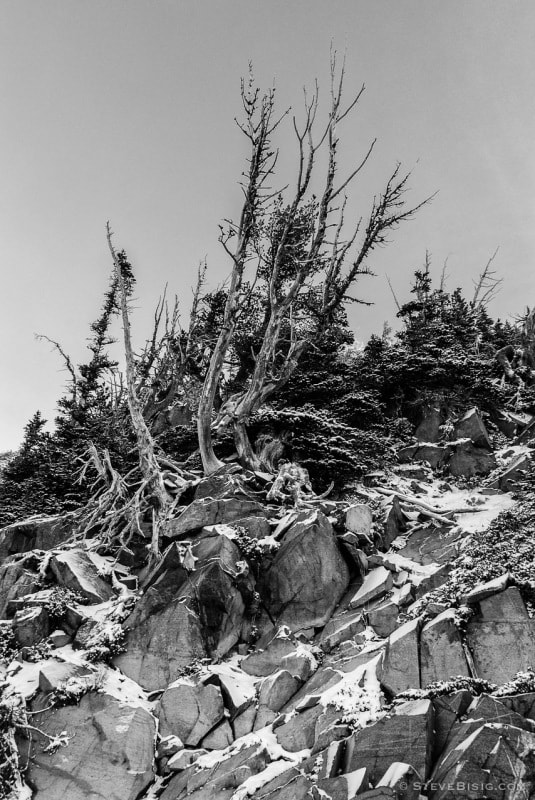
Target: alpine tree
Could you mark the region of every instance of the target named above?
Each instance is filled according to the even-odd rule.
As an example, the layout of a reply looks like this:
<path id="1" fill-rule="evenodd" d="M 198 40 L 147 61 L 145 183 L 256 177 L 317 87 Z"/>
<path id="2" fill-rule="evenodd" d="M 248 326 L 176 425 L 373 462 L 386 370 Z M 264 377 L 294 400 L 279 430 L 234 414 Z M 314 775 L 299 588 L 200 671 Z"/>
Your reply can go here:
<path id="1" fill-rule="evenodd" d="M 245 120 L 238 125 L 249 142 L 249 157 L 241 185 L 244 198 L 238 222 L 228 221 L 221 229 L 220 241 L 232 264 L 219 335 L 212 352 L 198 407 L 198 440 L 205 474 L 213 473 L 223 466 L 213 450 L 212 430 L 232 426 L 239 458 L 244 465 L 256 469 L 262 466 L 249 441 L 246 425 L 251 416 L 291 377 L 304 353 L 313 346 L 313 341 L 327 329 L 343 303 L 355 299 L 350 295 L 360 275 L 371 274 L 368 260 L 374 250 L 387 242 L 389 233 L 414 215 L 430 198 L 410 208 L 404 203 L 409 175 L 396 166 L 381 193 L 373 199 L 370 212 L 346 230 L 347 190 L 372 155 L 375 140 L 350 173 L 339 177 L 338 153 L 340 124 L 351 114 L 364 91 L 364 85 L 347 106 L 342 106 L 345 66 L 338 70 L 335 55 L 331 59 L 330 107 L 326 124 L 317 132 L 319 94 L 317 86 L 310 99 L 306 94 L 303 126 L 292 120 L 297 142 L 297 176 L 293 188 L 274 193 L 270 185 L 276 173 L 277 152 L 272 143 L 273 134 L 286 116 L 276 117 L 274 89 L 261 95 L 251 76 L 240 88 Z M 246 386 L 223 401 L 214 418 L 215 403 L 227 360 L 250 293 L 258 284 L 263 284 L 265 296 L 265 327 Z M 323 177 L 319 178 L 319 156 L 325 154 L 327 165 Z"/>

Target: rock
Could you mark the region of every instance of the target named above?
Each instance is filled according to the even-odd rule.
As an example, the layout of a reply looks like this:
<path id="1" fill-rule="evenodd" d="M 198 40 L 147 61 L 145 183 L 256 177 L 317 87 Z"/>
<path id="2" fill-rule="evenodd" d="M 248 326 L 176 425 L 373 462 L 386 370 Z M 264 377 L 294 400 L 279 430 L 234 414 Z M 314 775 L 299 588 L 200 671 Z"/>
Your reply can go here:
<path id="1" fill-rule="evenodd" d="M 335 777 L 319 779 L 316 784 L 312 789 L 310 796 L 315 800 L 326 800 L 326 798 L 331 798 L 331 800 L 351 800 L 360 794 L 361 790 L 367 788 L 369 784 L 367 776 L 367 770 L 364 768 L 349 774 Z"/>
<path id="2" fill-rule="evenodd" d="M 433 733 L 433 707 L 430 699 L 407 701 L 396 708 L 394 714 L 380 719 L 372 725 L 356 731 L 348 741 L 344 762 L 344 772 L 350 772 L 358 768 L 367 767 L 371 783 L 376 784 L 394 762 L 402 762 L 410 765 L 425 779 L 431 767 L 431 757 Z"/>
<path id="3" fill-rule="evenodd" d="M 308 800 L 312 797 L 311 793 L 314 789 L 315 785 L 313 778 L 302 774 L 297 768 L 289 768 L 279 775 L 274 779 L 263 786 L 259 791 L 255 793 L 254 800 Z"/>
<path id="4" fill-rule="evenodd" d="M 515 457 L 507 467 L 500 475 L 498 479 L 498 485 L 501 490 L 505 492 L 514 490 L 515 486 L 526 477 L 531 465 L 531 457 L 529 453 L 520 453 Z"/>
<path id="5" fill-rule="evenodd" d="M 453 609 L 448 609 L 426 624 L 421 631 L 420 644 L 420 666 L 421 686 L 425 687 L 432 683 L 439 681 L 446 681 L 457 676 L 466 676 L 470 675 L 459 631 L 455 623 L 455 613 Z"/>
<path id="6" fill-rule="evenodd" d="M 250 733 L 253 732 L 257 710 L 255 703 L 251 701 L 250 705 L 243 710 L 232 720 L 232 724 L 234 732 L 234 738 L 237 739 Z"/>
<path id="7" fill-rule="evenodd" d="M 500 697 L 500 701 L 508 708 L 526 718 L 535 721 L 535 693 L 531 692 L 510 696 L 506 696 Z"/>
<path id="8" fill-rule="evenodd" d="M 39 575 L 29 570 L 21 563 L 12 562 L 0 565 L 0 619 L 5 617 L 9 614 L 13 602 L 22 597 L 39 589 L 41 585 L 41 580 Z"/>
<path id="9" fill-rule="evenodd" d="M 114 659 L 115 665 L 125 674 L 134 680 L 147 690 L 152 691 L 166 687 L 172 681 L 176 679 L 182 668 L 188 666 L 194 661 L 206 657 L 206 651 L 203 638 L 201 623 L 195 613 L 179 598 L 161 607 L 159 597 L 155 589 L 151 588 L 140 600 L 124 625 L 127 636 L 127 651 Z"/>
<path id="10" fill-rule="evenodd" d="M 164 535 L 169 539 L 174 539 L 201 529 L 207 526 L 223 523 L 231 523 L 239 519 L 251 516 L 261 516 L 265 513 L 263 506 L 255 500 L 250 500 L 238 497 L 216 499 L 208 497 L 194 501 L 182 511 L 180 515 L 169 522 Z"/>
<path id="11" fill-rule="evenodd" d="M 429 572 L 422 577 L 416 580 L 416 576 L 413 576 L 413 583 L 415 595 L 418 599 L 428 593 L 438 588 L 447 581 L 453 568 L 452 564 L 448 563 L 444 563 L 432 572 Z"/>
<path id="12" fill-rule="evenodd" d="M 345 612 L 339 616 L 333 617 L 323 629 L 320 638 L 320 645 L 325 652 L 329 652 L 343 642 L 354 639 L 357 635 L 365 630 L 365 624 L 363 620 L 362 610 L 350 612 Z"/>
<path id="13" fill-rule="evenodd" d="M 63 516 L 39 517 L 14 523 L 5 527 L 0 530 L 0 563 L 10 556 L 19 553 L 26 553 L 33 550 L 51 550 L 64 542 L 71 536 L 73 529 L 73 522 L 70 516 Z"/>
<path id="14" fill-rule="evenodd" d="M 316 705 L 313 707 L 305 710 L 293 716 L 286 722 L 274 731 L 278 742 L 284 749 L 290 752 L 295 752 L 310 748 L 314 745 L 316 732 L 316 723 L 323 710 L 322 705 Z"/>
<path id="15" fill-rule="evenodd" d="M 315 660 L 309 649 L 302 645 L 297 645 L 294 641 L 284 634 L 284 628 L 273 637 L 264 650 L 254 652 L 240 662 L 240 668 L 248 674 L 263 677 L 270 675 L 282 668 L 288 670 L 290 674 L 295 675 L 302 680 L 307 680 L 317 665 Z"/>
<path id="16" fill-rule="evenodd" d="M 465 413 L 463 417 L 454 425 L 454 439 L 470 439 L 475 446 L 492 450 L 492 444 L 480 413 L 475 407 Z"/>
<path id="17" fill-rule="evenodd" d="M 493 471 L 496 467 L 496 460 L 492 452 L 490 452 L 483 448 L 477 447 L 468 439 L 456 442 L 453 446 L 453 453 L 448 463 L 449 472 L 456 477 L 473 477 L 477 475 L 486 475 Z"/>
<path id="18" fill-rule="evenodd" d="M 387 691 L 394 695 L 411 688 L 416 689 L 420 688 L 419 651 L 418 640 L 419 620 L 415 619 L 404 624 L 391 634 L 388 640 L 380 678 L 381 683 Z M 409 760 L 412 765 L 415 763 Z"/>
<path id="19" fill-rule="evenodd" d="M 356 534 L 365 535 L 370 537 L 372 532 L 373 518 L 371 508 L 365 504 L 352 504 L 347 510 L 345 516 L 345 525 L 346 529 Z"/>
<path id="20" fill-rule="evenodd" d="M 460 690 L 451 694 L 437 697 L 432 700 L 434 712 L 433 762 L 435 763 L 445 748 L 447 742 L 450 738 L 455 725 L 464 714 L 474 699 L 468 690 Z"/>
<path id="21" fill-rule="evenodd" d="M 270 615 L 279 624 L 287 624 L 293 632 L 325 625 L 350 582 L 348 569 L 337 547 L 331 524 L 320 511 L 308 511 L 300 514 L 298 519 L 284 535 L 281 545 L 261 584 L 261 593 L 264 604 Z"/>
<path id="22" fill-rule="evenodd" d="M 302 682 L 286 670 L 279 670 L 272 675 L 264 679 L 259 686 L 258 698 L 259 706 L 264 706 L 275 712 L 280 711 L 283 707 L 298 690 Z"/>
<path id="23" fill-rule="evenodd" d="M 221 690 L 213 685 L 204 685 L 197 683 L 192 679 L 180 678 L 169 685 L 161 697 L 157 713 L 159 724 L 159 733 L 164 737 L 169 735 L 178 736 L 185 745 L 192 747 L 197 746 L 206 735 L 223 719 L 225 710 Z"/>
<path id="24" fill-rule="evenodd" d="M 51 633 L 48 638 L 49 643 L 56 649 L 58 649 L 70 643 L 72 639 L 70 635 L 66 633 L 62 630 L 56 630 Z"/>
<path id="25" fill-rule="evenodd" d="M 246 680 L 243 671 L 239 668 L 229 664 L 213 664 L 208 669 L 210 673 L 208 677 L 203 677 L 201 683 L 217 683 L 220 687 L 222 692 L 225 704 L 231 715 L 232 718 L 249 706 L 252 701 L 256 699 L 256 683 L 253 678 Z"/>
<path id="26" fill-rule="evenodd" d="M 363 583 L 351 600 L 349 604 L 350 608 L 359 608 L 385 594 L 392 589 L 393 583 L 392 573 L 384 567 L 380 566 L 370 571 L 366 576 Z"/>
<path id="27" fill-rule="evenodd" d="M 377 784 L 377 788 L 384 787 L 388 787 L 392 789 L 395 797 L 399 800 L 418 800 L 421 796 L 420 789 L 423 785 L 421 777 L 411 765 L 401 762 L 393 762 Z"/>
<path id="28" fill-rule="evenodd" d="M 467 643 L 472 654 L 477 676 L 498 684 L 504 683 L 514 678 L 517 672 L 526 670 L 535 664 L 535 647 L 534 624 L 528 615 L 519 591 L 516 587 L 511 587 L 479 602 L 480 613 L 468 621 L 466 635 Z"/>
<path id="29" fill-rule="evenodd" d="M 50 568 L 59 584 L 79 593 L 93 603 L 99 603 L 111 599 L 115 595 L 110 585 L 99 576 L 96 566 L 85 551 L 79 550 L 70 550 L 55 554 L 50 561 Z"/>
<path id="30" fill-rule="evenodd" d="M 397 455 L 400 462 L 418 461 L 423 462 L 427 462 L 433 470 L 443 467 L 449 458 L 450 452 L 449 447 L 435 444 L 418 444 L 404 447 L 397 451 Z"/>
<path id="31" fill-rule="evenodd" d="M 461 603 L 464 605 L 469 605 L 477 603 L 495 594 L 502 592 L 508 587 L 510 580 L 510 573 L 507 572 L 497 578 L 482 584 L 477 585 L 476 587 L 461 597 Z"/>
<path id="32" fill-rule="evenodd" d="M 180 750 L 170 757 L 166 765 L 168 770 L 173 771 L 182 771 L 194 763 L 200 756 L 205 755 L 208 751 L 202 748 L 195 749 L 189 750 L 184 749 Z"/>
<path id="33" fill-rule="evenodd" d="M 435 443 L 439 441 L 441 432 L 440 429 L 445 420 L 439 408 L 433 407 L 427 407 L 424 411 L 423 418 L 415 431 L 415 436 L 419 442 Z"/>
<path id="34" fill-rule="evenodd" d="M 398 551 L 400 555 L 422 565 L 428 565 L 433 563 L 444 564 L 452 561 L 456 558 L 460 545 L 468 533 L 462 529 L 454 530 L 450 527 L 438 527 L 435 523 L 412 532 L 405 546 Z"/>
<path id="35" fill-rule="evenodd" d="M 262 516 L 248 516 L 250 517 L 240 518 L 232 523 L 233 528 L 239 527 L 244 529 L 246 533 L 250 538 L 259 540 L 271 536 L 271 527 L 268 520 Z"/>
<path id="36" fill-rule="evenodd" d="M 92 674 L 89 667 L 61 661 L 61 662 L 48 661 L 43 663 L 39 671 L 39 689 L 43 692 L 50 692 L 55 690 L 61 684 L 66 682 L 72 678 L 77 678 Z"/>
<path id="37" fill-rule="evenodd" d="M 39 714 L 39 728 L 50 735 L 57 735 L 64 730 L 68 744 L 46 753 L 45 747 L 50 743 L 37 732 L 32 732 L 32 741 L 21 739 L 19 745 L 24 763 L 29 746 L 31 751 L 25 776 L 39 800 L 57 800 L 62 797 L 71 800 L 82 800 L 102 798 L 109 800 L 136 800 L 152 781 L 153 744 L 156 732 L 155 720 L 147 710 L 128 706 L 105 694 L 90 693 L 83 696 L 78 704 L 46 710 Z"/>
<path id="38" fill-rule="evenodd" d="M 438 764 L 431 778 L 431 785 L 435 788 L 429 795 L 432 800 L 449 800 L 452 796 L 450 785 L 456 790 L 456 797 L 470 797 L 464 790 L 460 795 L 460 789 L 468 784 L 477 787 L 477 794 L 471 796 L 480 796 L 480 790 L 486 791 L 484 796 L 494 798 L 512 798 L 531 797 L 534 789 L 535 763 L 535 734 L 510 726 L 492 723 L 486 723 L 478 727 L 468 738 L 464 738 L 456 747 L 448 751 Z M 507 795 L 503 792 L 507 786 Z"/>
<path id="39" fill-rule="evenodd" d="M 207 735 L 204 738 L 201 743 L 202 747 L 208 750 L 223 750 L 233 742 L 233 732 L 229 722 L 225 719 Z"/>
<path id="40" fill-rule="evenodd" d="M 401 508 L 399 498 L 394 496 L 390 505 L 387 506 L 384 513 L 383 528 L 383 549 L 387 550 L 395 539 L 401 534 L 406 531 L 406 527 L 405 518 Z"/>
<path id="41" fill-rule="evenodd" d="M 282 710 L 285 714 L 298 708 L 304 708 L 311 707 L 318 702 L 321 694 L 341 681 L 343 676 L 340 671 L 330 666 L 324 666 L 319 668 Z"/>
<path id="42" fill-rule="evenodd" d="M 399 610 L 398 605 L 390 601 L 387 601 L 367 611 L 368 623 L 379 637 L 386 638 L 396 629 Z"/>
<path id="43" fill-rule="evenodd" d="M 201 798 L 205 800 L 220 800 L 220 796 L 226 799 L 232 796 L 239 785 L 244 782 L 247 778 L 262 772 L 271 761 L 267 748 L 258 741 L 248 746 L 245 746 L 210 767 L 202 767 L 203 756 L 198 762 L 172 777 L 168 785 L 160 796 L 160 800 L 177 800 L 189 795 L 194 800 Z M 203 795 L 193 794 L 201 789 L 205 790 Z M 225 790 L 230 790 L 225 794 Z"/>
<path id="44" fill-rule="evenodd" d="M 30 647 L 38 643 L 47 638 L 50 632 L 50 625 L 48 613 L 41 605 L 22 609 L 16 612 L 13 622 L 13 630 L 18 644 L 23 647 Z"/>

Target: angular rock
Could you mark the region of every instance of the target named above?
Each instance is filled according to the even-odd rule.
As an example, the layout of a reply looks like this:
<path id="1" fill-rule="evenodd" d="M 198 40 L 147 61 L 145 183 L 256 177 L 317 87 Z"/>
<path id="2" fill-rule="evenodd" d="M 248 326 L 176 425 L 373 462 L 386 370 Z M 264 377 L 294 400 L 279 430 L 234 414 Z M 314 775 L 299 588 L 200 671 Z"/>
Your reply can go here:
<path id="1" fill-rule="evenodd" d="M 407 701 L 396 708 L 394 715 L 380 719 L 372 725 L 355 732 L 348 742 L 344 762 L 344 772 L 349 772 L 364 767 L 368 767 L 370 783 L 376 784 L 395 761 L 410 764 L 425 779 L 431 767 L 431 759 L 433 732 L 433 707 L 430 699 Z"/>
<path id="2" fill-rule="evenodd" d="M 357 795 L 361 796 L 361 790 L 366 789 L 369 784 L 366 768 L 363 768 L 349 774 L 331 778 L 319 779 L 315 786 L 311 792 L 311 797 L 315 800 L 326 800 L 326 796 L 333 800 L 353 800 Z"/>
<path id="3" fill-rule="evenodd" d="M 39 517 L 14 523 L 5 527 L 0 530 L 0 563 L 10 556 L 15 554 L 28 552 L 34 550 L 51 550 L 66 541 L 72 533 L 73 523 L 71 517 L 62 515 L 63 516 Z"/>
<path id="4" fill-rule="evenodd" d="M 352 609 L 361 607 L 390 591 L 393 585 L 393 579 L 391 571 L 381 566 L 370 571 L 366 576 L 362 585 L 351 600 L 349 605 Z"/>
<path id="5" fill-rule="evenodd" d="M 280 669 L 280 665 L 282 658 L 296 653 L 296 645 L 295 641 L 285 634 L 283 627 L 268 643 L 264 649 L 256 651 L 245 657 L 240 663 L 240 668 L 248 674 L 260 677 L 265 677 L 274 673 Z M 305 658 L 311 658 L 306 654 Z"/>
<path id="6" fill-rule="evenodd" d="M 454 425 L 454 439 L 462 439 L 466 438 L 470 439 L 475 446 L 492 450 L 492 444 L 480 413 L 478 409 L 474 407 L 466 412 L 462 418 Z"/>
<path id="7" fill-rule="evenodd" d="M 358 610 L 357 612 L 345 612 L 339 616 L 333 617 L 323 629 L 320 638 L 320 643 L 324 651 L 329 652 L 343 642 L 354 639 L 354 637 L 365 630 L 365 624 L 363 620 L 362 611 Z"/>
<path id="8" fill-rule="evenodd" d="M 448 751 L 438 764 L 431 778 L 431 783 L 435 790 L 430 793 L 431 800 L 449 800 L 452 796 L 449 784 L 458 789 L 456 797 L 470 797 L 464 792 L 460 794 L 460 788 L 469 783 L 478 787 L 485 792 L 485 796 L 491 798 L 512 798 L 531 797 L 535 787 L 535 734 L 512 726 L 493 723 L 487 723 L 477 727 L 471 735 L 464 739 L 454 748 Z"/>
<path id="9" fill-rule="evenodd" d="M 455 613 L 453 609 L 448 609 L 426 624 L 422 629 L 420 639 L 420 678 L 422 688 L 438 681 L 446 681 L 457 676 L 466 676 L 470 675 L 459 631 L 455 622 Z"/>
<path id="10" fill-rule="evenodd" d="M 57 800 L 62 797 L 71 800 L 85 800 L 89 798 L 113 800 L 136 800 L 153 780 L 153 746 L 156 728 L 154 719 L 148 711 L 124 705 L 106 694 L 91 693 L 83 696 L 78 705 L 70 705 L 45 711 L 39 714 L 39 728 L 52 736 L 65 731 L 68 743 L 57 751 L 46 752 L 45 747 L 50 743 L 38 733 L 33 732 L 26 778 L 39 800 Z M 19 744 L 25 764 L 29 740 L 21 739 Z"/>
<path id="11" fill-rule="evenodd" d="M 262 516 L 248 516 L 234 521 L 232 524 L 233 527 L 239 527 L 244 529 L 250 538 L 259 540 L 267 537 L 271 535 L 271 527 L 268 520 Z"/>
<path id="12" fill-rule="evenodd" d="M 99 603 L 114 597 L 114 593 L 110 585 L 99 576 L 96 566 L 85 551 L 79 550 L 70 550 L 54 555 L 50 561 L 50 568 L 59 584 L 79 593 L 93 603 Z"/>
<path id="13" fill-rule="evenodd" d="M 41 605 L 22 609 L 16 612 L 13 622 L 13 629 L 18 645 L 25 647 L 30 647 L 38 643 L 47 638 L 50 632 L 50 625 L 48 613 Z"/>
<path id="14" fill-rule="evenodd" d="M 252 701 L 256 699 L 256 683 L 254 678 L 247 680 L 242 670 L 239 668 L 229 664 L 212 664 L 209 668 L 210 675 L 208 678 L 202 677 L 202 683 L 215 683 L 220 686 L 226 707 L 229 711 L 232 718 L 248 707 Z"/>
<path id="15" fill-rule="evenodd" d="M 444 416 L 439 408 L 435 407 L 429 407 L 424 410 L 423 418 L 415 431 L 415 436 L 419 442 L 435 443 L 439 441 L 441 432 L 440 429 L 445 420 Z"/>
<path id="16" fill-rule="evenodd" d="M 450 450 L 447 446 L 443 446 L 435 444 L 418 444 L 401 448 L 397 453 L 398 459 L 402 462 L 416 461 L 427 462 L 434 470 L 442 467 L 447 461 L 450 454 Z"/>
<path id="17" fill-rule="evenodd" d="M 376 788 L 385 787 L 390 787 L 394 792 L 394 796 L 400 800 L 417 800 L 421 797 L 420 790 L 423 784 L 421 777 L 411 765 L 401 762 L 393 762 L 378 783 Z"/>
<path id="18" fill-rule="evenodd" d="M 258 701 L 260 706 L 264 706 L 273 711 L 280 711 L 283 707 L 298 690 L 301 685 L 301 681 L 295 677 L 287 670 L 281 670 L 268 677 L 263 680 L 260 685 L 258 695 Z"/>
<path id="19" fill-rule="evenodd" d="M 514 490 L 519 481 L 524 480 L 531 466 L 531 455 L 528 453 L 519 453 L 511 462 L 507 467 L 500 475 L 498 479 L 498 485 L 501 490 L 505 492 Z"/>
<path id="20" fill-rule="evenodd" d="M 39 689 L 43 692 L 50 692 L 55 690 L 60 684 L 64 683 L 72 678 L 77 678 L 91 674 L 91 670 L 88 667 L 61 661 L 61 662 L 48 661 L 43 663 L 39 671 Z"/>
<path id="21" fill-rule="evenodd" d="M 207 656 L 199 617 L 179 598 L 161 608 L 158 597 L 151 588 L 140 600 L 125 624 L 127 636 L 127 651 L 114 659 L 115 665 L 125 674 L 149 691 L 162 689 L 176 679 L 182 668 L 188 666 L 194 661 Z"/>
<path id="22" fill-rule="evenodd" d="M 197 746 L 206 735 L 223 719 L 225 710 L 221 691 L 217 686 L 198 684 L 193 679 L 180 678 L 169 685 L 161 697 L 157 714 L 159 721 L 159 732 L 163 737 L 171 735 L 179 737 L 184 744 L 191 747 Z"/>
<path id="23" fill-rule="evenodd" d="M 229 757 L 220 760 L 212 767 L 202 767 L 203 757 L 195 764 L 173 777 L 160 796 L 160 800 L 176 800 L 186 796 L 198 799 L 193 793 L 204 788 L 203 800 L 217 800 L 221 797 L 230 798 L 240 784 L 249 777 L 261 773 L 272 760 L 267 749 L 261 742 L 256 742 L 248 746 L 243 747 Z M 228 794 L 218 794 L 229 790 Z"/>
<path id="24" fill-rule="evenodd" d="M 459 547 L 468 533 L 460 529 L 453 531 L 451 527 L 439 527 L 433 524 L 412 532 L 405 546 L 398 551 L 400 555 L 422 565 L 428 565 L 432 563 L 444 564 L 453 561 L 457 556 Z"/>
<path id="25" fill-rule="evenodd" d="M 325 625 L 350 582 L 348 569 L 337 547 L 331 524 L 319 510 L 300 514 L 299 518 L 284 535 L 281 545 L 261 584 L 261 593 L 264 604 L 272 617 L 280 624 L 287 624 L 293 632 Z"/>
<path id="26" fill-rule="evenodd" d="M 4 618 L 10 613 L 13 602 L 22 597 L 39 589 L 41 585 L 41 579 L 37 574 L 25 568 L 23 564 L 12 562 L 0 565 L 0 619 Z"/>
<path id="27" fill-rule="evenodd" d="M 396 629 L 399 610 L 398 605 L 391 601 L 386 601 L 368 610 L 367 615 L 369 624 L 374 630 L 377 635 L 383 638 L 387 637 Z"/>
<path id="28" fill-rule="evenodd" d="M 447 742 L 450 738 L 455 725 L 464 714 L 472 702 L 473 697 L 468 690 L 460 690 L 449 695 L 445 695 L 433 698 L 434 719 L 433 760 L 435 764 L 445 748 Z"/>
<path id="29" fill-rule="evenodd" d="M 493 471 L 496 467 L 496 460 L 493 453 L 483 448 L 477 447 L 468 439 L 455 442 L 453 453 L 448 463 L 449 472 L 456 477 L 473 477 L 477 475 L 486 475 Z"/>
<path id="30" fill-rule="evenodd" d="M 229 722 L 225 719 L 207 735 L 203 739 L 201 744 L 202 748 L 209 750 L 223 750 L 233 742 L 233 732 Z"/>
<path id="31" fill-rule="evenodd" d="M 460 598 L 463 605 L 475 604 L 493 595 L 505 590 L 508 586 L 511 578 L 510 573 L 507 572 L 502 575 L 490 581 L 480 584 Z"/>
<path id="32" fill-rule="evenodd" d="M 401 508 L 399 498 L 394 496 L 390 505 L 386 507 L 384 514 L 383 529 L 383 544 L 382 549 L 387 550 L 395 539 L 401 534 L 406 531 L 406 524 L 405 517 Z"/>
<path id="33" fill-rule="evenodd" d="M 252 732 L 254 728 L 257 711 L 255 703 L 251 701 L 250 705 L 240 712 L 232 721 L 232 725 L 234 733 L 234 738 L 238 739 Z"/>
<path id="34" fill-rule="evenodd" d="M 169 522 L 164 535 L 169 539 L 174 539 L 211 525 L 223 523 L 231 523 L 242 518 L 252 516 L 264 516 L 264 507 L 258 501 L 235 497 L 216 499 L 207 497 L 195 501 L 185 508 L 179 516 Z"/>
<path id="35" fill-rule="evenodd" d="M 371 509 L 367 504 L 352 504 L 347 510 L 345 516 L 345 525 L 346 529 L 356 534 L 363 534 L 369 537 L 371 536 L 373 521 L 373 515 Z"/>
<path id="36" fill-rule="evenodd" d="M 529 692 L 511 696 L 506 696 L 500 697 L 500 701 L 508 708 L 525 718 L 535 721 L 535 693 Z"/>
<path id="37" fill-rule="evenodd" d="M 387 691 L 394 695 L 411 688 L 420 689 L 419 649 L 418 636 L 420 621 L 416 619 L 407 622 L 401 626 L 389 637 L 385 653 L 380 679 L 381 683 Z M 409 762 L 414 765 L 414 761 Z"/>
<path id="38" fill-rule="evenodd" d="M 167 769 L 171 771 L 182 771 L 194 763 L 200 756 L 205 755 L 208 751 L 202 748 L 195 749 L 189 750 L 184 749 L 180 750 L 170 757 L 166 765 Z"/>
<path id="39" fill-rule="evenodd" d="M 275 733 L 278 743 L 286 750 L 290 752 L 295 752 L 310 748 L 314 745 L 316 732 L 316 723 L 323 710 L 322 705 L 317 705 L 293 716 L 281 726 L 276 728 Z"/>
<path id="40" fill-rule="evenodd" d="M 504 683 L 514 678 L 517 672 L 526 670 L 535 664 L 535 649 L 534 622 L 529 617 L 517 587 L 511 587 L 502 592 L 482 600 L 479 604 L 480 613 L 469 620 L 466 633 L 467 642 L 473 658 L 477 676 L 498 684 Z"/>

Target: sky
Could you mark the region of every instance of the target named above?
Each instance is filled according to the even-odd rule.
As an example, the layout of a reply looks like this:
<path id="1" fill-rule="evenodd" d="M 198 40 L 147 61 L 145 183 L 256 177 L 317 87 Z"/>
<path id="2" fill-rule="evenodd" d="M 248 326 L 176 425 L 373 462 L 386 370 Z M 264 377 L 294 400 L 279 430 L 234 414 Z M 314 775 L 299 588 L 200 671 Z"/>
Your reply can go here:
<path id="1" fill-rule="evenodd" d="M 98 315 L 111 267 L 105 236 L 105 222 L 110 219 L 117 247 L 126 249 L 138 279 L 132 326 L 138 344 L 149 334 L 153 309 L 166 283 L 170 294 L 178 294 L 186 318 L 198 262 L 207 257 L 210 287 L 221 283 L 231 267 L 218 241 L 219 223 L 240 213 L 239 179 L 248 150 L 233 118 L 240 113 L 239 83 L 252 60 L 258 85 L 276 86 L 278 106 L 300 115 L 303 87 L 320 82 L 320 99 L 327 100 L 330 44 L 346 56 L 347 98 L 364 83 L 367 88 L 355 112 L 340 131 L 342 170 L 358 162 L 376 136 L 376 149 L 351 192 L 350 213 L 364 216 L 398 161 L 411 172 L 409 203 L 439 192 L 369 263 L 377 277 L 363 279 L 357 294 L 374 305 L 353 307 L 350 318 L 357 338 L 363 340 L 395 317 L 396 308 L 385 275 L 401 303 L 409 297 L 410 277 L 429 249 L 437 281 L 447 258 L 448 288 L 463 287 L 469 296 L 472 282 L 498 247 L 494 267 L 505 282 L 489 311 L 506 319 L 535 302 L 532 269 L 535 259 L 535 98 L 535 4 L 530 0 L 151 0 L 2 0 L 0 7 L 0 91 L 2 111 L 0 130 L 0 266 L 3 282 L 0 294 L 0 451 L 18 447 L 25 424 L 38 408 L 51 421 L 67 378 L 58 354 L 35 333 L 57 340 L 76 363 L 84 360 L 89 325 Z M 295 179 L 295 143 L 290 124 L 279 129 L 280 187 Z"/>

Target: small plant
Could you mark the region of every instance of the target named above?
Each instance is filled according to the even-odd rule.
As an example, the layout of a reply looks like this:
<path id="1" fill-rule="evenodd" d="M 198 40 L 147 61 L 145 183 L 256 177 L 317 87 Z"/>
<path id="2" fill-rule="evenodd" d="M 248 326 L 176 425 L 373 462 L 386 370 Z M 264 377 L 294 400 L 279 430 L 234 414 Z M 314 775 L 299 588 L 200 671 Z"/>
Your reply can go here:
<path id="1" fill-rule="evenodd" d="M 51 694 L 51 703 L 56 707 L 60 707 L 68 705 L 76 705 L 85 694 L 92 691 L 99 691 L 102 689 L 104 677 L 102 670 L 98 670 L 90 675 L 84 676 L 74 676 L 64 681 L 60 682 Z"/>
<path id="2" fill-rule="evenodd" d="M 2 625 L 0 628 L 0 663 L 10 661 L 18 648 L 13 629 L 10 625 Z"/>
<path id="3" fill-rule="evenodd" d="M 68 588 L 59 586 L 53 588 L 50 598 L 44 603 L 44 607 L 49 615 L 50 621 L 53 627 L 57 627 L 65 618 L 67 614 L 69 606 L 76 604 L 87 604 L 87 599 L 82 595 Z"/>
<path id="4" fill-rule="evenodd" d="M 499 697 L 527 693 L 531 693 L 535 692 L 535 671 L 531 668 L 524 672 L 517 673 L 514 679 L 502 685 L 497 689 L 492 692 L 494 697 Z"/>
<path id="5" fill-rule="evenodd" d="M 97 625 L 88 638 L 86 645 L 86 659 L 91 662 L 103 662 L 108 663 L 115 656 L 126 651 L 124 643 L 125 635 L 123 628 L 117 623 L 113 622 L 105 622 Z"/>

